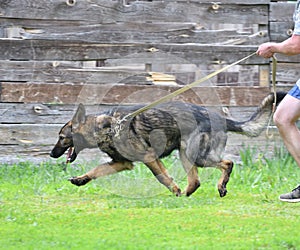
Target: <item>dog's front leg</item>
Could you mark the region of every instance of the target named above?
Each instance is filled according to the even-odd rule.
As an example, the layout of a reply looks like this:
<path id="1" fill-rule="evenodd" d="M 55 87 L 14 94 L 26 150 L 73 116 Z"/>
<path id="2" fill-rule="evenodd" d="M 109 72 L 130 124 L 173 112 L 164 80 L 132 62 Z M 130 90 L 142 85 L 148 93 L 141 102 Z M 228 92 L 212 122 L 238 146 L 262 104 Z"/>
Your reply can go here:
<path id="1" fill-rule="evenodd" d="M 154 175 L 158 180 L 158 181 L 164 185 L 172 192 L 177 196 L 179 196 L 181 195 L 181 191 L 178 185 L 174 182 L 172 177 L 170 177 L 167 171 L 162 162 L 158 159 L 153 161 L 145 163 L 150 170 L 151 170 Z"/>
<path id="2" fill-rule="evenodd" d="M 85 174 L 80 176 L 70 178 L 69 181 L 73 184 L 79 186 L 85 185 L 86 184 L 92 180 L 103 176 L 109 175 L 126 170 L 130 170 L 134 167 L 132 163 L 130 162 L 113 162 L 113 161 L 108 163 L 102 164 L 99 166 L 91 170 Z"/>

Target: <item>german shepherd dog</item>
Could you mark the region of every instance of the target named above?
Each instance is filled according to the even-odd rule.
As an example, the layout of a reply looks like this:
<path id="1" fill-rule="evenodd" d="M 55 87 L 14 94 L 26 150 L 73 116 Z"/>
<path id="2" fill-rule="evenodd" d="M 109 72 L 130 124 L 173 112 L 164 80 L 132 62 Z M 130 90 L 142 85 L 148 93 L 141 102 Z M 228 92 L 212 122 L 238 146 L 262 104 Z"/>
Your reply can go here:
<path id="1" fill-rule="evenodd" d="M 94 179 L 126 170 L 134 169 L 133 162 L 138 161 L 143 162 L 152 172 L 158 180 L 177 196 L 184 195 L 189 196 L 196 191 L 200 184 L 197 167 L 217 167 L 222 173 L 217 185 L 220 197 L 224 197 L 227 192 L 226 186 L 233 168 L 233 161 L 222 159 L 221 155 L 226 145 L 228 131 L 243 134 L 250 137 L 258 136 L 265 128 L 271 115 L 274 98 L 274 94 L 269 94 L 249 119 L 245 121 L 237 121 L 223 116 L 204 107 L 189 103 L 173 102 L 164 103 L 143 112 L 127 120 L 120 132 L 116 135 L 117 122 L 125 116 L 139 109 L 142 106 L 133 106 L 111 109 L 98 115 L 87 115 L 84 106 L 80 104 L 73 118 L 63 126 L 59 133 L 58 141 L 49 155 L 55 158 L 61 157 L 68 149 L 68 161 L 73 162 L 76 158 L 79 152 L 86 148 L 98 148 L 109 155 L 112 160 L 95 168 L 80 176 L 70 178 L 71 183 L 79 186 L 84 185 Z M 183 193 L 168 173 L 160 159 L 170 154 L 174 150 L 178 150 L 180 159 L 187 174 L 188 185 Z M 276 97 L 278 103 L 283 99 L 285 93 L 277 92 Z"/>

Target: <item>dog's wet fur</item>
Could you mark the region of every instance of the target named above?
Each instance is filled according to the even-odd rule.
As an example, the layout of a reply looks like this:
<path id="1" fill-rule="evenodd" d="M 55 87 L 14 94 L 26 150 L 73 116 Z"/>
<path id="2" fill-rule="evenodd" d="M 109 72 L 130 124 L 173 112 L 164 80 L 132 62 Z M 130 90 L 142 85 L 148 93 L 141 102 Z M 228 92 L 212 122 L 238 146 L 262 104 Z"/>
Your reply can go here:
<path id="1" fill-rule="evenodd" d="M 130 170 L 134 167 L 133 162 L 139 161 L 144 163 L 152 172 L 158 180 L 177 196 L 184 195 L 188 196 L 195 192 L 200 185 L 200 180 L 198 174 L 198 167 L 215 167 L 221 170 L 222 174 L 218 182 L 218 190 L 221 197 L 225 196 L 227 192 L 226 186 L 233 168 L 233 161 L 221 158 L 227 139 L 227 132 L 234 132 L 253 137 L 257 136 L 265 129 L 271 115 L 274 98 L 274 94 L 269 94 L 249 119 L 241 122 L 223 116 L 204 107 L 190 103 L 172 102 L 164 103 L 145 111 L 122 123 L 122 130 L 116 135 L 117 122 L 125 116 L 140 108 L 142 106 L 135 106 L 115 108 L 98 115 L 87 115 L 84 106 L 80 104 L 73 118 L 60 129 L 58 141 L 49 155 L 55 158 L 61 157 L 68 149 L 68 161 L 73 163 L 79 152 L 86 148 L 98 148 L 109 155 L 112 160 L 93 169 L 83 175 L 70 178 L 70 182 L 78 186 L 84 185 L 94 179 L 125 170 Z M 174 150 L 178 150 L 181 162 L 187 174 L 188 184 L 183 192 L 168 173 L 165 167 L 160 159 L 170 154 Z M 286 93 L 277 92 L 277 104 L 283 99 Z"/>

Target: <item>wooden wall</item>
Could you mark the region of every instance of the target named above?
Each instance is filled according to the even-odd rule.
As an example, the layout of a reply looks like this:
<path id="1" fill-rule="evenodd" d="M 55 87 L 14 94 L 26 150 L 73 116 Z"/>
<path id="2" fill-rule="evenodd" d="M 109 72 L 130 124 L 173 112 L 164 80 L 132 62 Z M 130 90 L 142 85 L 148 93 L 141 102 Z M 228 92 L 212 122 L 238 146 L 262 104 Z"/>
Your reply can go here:
<path id="1" fill-rule="evenodd" d="M 258 45 L 267 41 L 282 41 L 291 35 L 293 27 L 292 17 L 295 1 L 281 2 L 266 0 L 245 1 L 241 0 L 227 0 L 214 3 L 207 0 L 150 1 L 118 0 L 52 0 L 2 0 L 0 5 L 0 158 L 2 162 L 28 159 L 37 161 L 48 159 L 48 154 L 56 139 L 60 126 L 70 119 L 79 102 L 86 104 L 89 113 L 96 113 L 113 106 L 141 103 L 146 104 L 256 51 Z M 256 56 L 251 58 L 178 97 L 177 99 L 229 110 L 230 114 L 238 119 L 246 118 L 270 90 L 270 61 Z M 299 78 L 299 56 L 289 57 L 278 56 L 277 85 L 285 90 Z M 228 153 L 236 154 L 246 138 L 230 136 Z M 254 144 L 266 144 L 265 136 L 256 139 Z"/>

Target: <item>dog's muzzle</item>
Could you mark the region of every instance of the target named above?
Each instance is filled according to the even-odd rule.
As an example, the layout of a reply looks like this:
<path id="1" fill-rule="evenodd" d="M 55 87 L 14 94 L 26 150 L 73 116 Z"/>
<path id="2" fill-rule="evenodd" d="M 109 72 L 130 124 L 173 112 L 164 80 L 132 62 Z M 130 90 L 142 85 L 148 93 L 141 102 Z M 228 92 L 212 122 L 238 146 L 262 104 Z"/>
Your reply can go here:
<path id="1" fill-rule="evenodd" d="M 68 150 L 66 163 L 67 162 L 68 163 L 74 162 L 77 157 L 77 153 L 75 152 L 74 147 L 64 148 L 62 148 L 54 147 L 52 151 L 50 153 L 50 157 L 54 158 L 58 158 L 61 156 Z"/>

